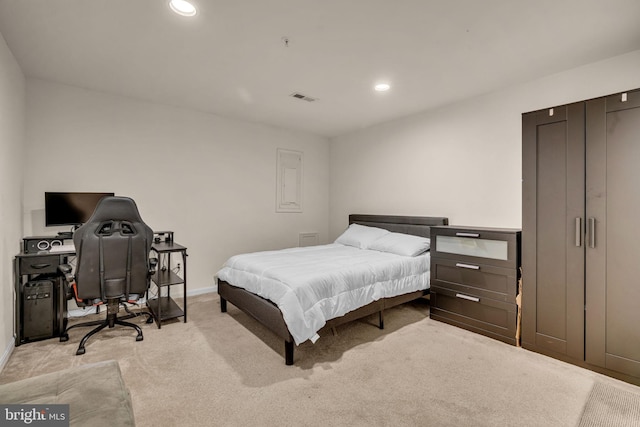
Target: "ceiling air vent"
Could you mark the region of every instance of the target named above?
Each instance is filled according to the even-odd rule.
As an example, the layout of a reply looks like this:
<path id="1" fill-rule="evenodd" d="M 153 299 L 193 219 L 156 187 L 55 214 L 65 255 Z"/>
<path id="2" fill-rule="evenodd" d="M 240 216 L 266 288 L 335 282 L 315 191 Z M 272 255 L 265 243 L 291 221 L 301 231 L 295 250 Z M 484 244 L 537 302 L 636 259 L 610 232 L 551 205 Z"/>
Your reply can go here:
<path id="1" fill-rule="evenodd" d="M 308 102 L 313 102 L 317 101 L 317 98 L 313 98 L 302 94 L 300 93 L 295 92 L 290 95 L 290 96 L 298 99 L 304 100 Z"/>

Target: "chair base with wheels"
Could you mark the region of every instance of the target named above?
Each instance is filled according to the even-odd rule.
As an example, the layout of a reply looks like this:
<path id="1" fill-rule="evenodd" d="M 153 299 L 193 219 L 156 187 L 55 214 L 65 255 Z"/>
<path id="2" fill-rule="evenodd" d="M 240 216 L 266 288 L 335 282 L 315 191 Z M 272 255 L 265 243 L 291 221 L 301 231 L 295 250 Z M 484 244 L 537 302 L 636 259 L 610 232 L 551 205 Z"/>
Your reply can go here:
<path id="1" fill-rule="evenodd" d="M 85 345 L 89 338 L 100 331 L 105 328 L 112 328 L 119 325 L 135 329 L 137 333 L 136 341 L 142 341 L 144 337 L 141 329 L 138 325 L 124 321 L 141 315 L 148 315 L 146 323 L 153 323 L 154 319 L 151 313 L 147 312 L 133 313 L 125 306 L 125 310 L 130 314 L 120 317 L 116 317 L 119 311 L 119 307 L 122 302 L 117 298 L 107 300 L 107 317 L 103 320 L 91 321 L 72 325 L 68 327 L 60 337 L 60 342 L 65 342 L 69 340 L 69 336 L 68 332 L 72 329 L 82 327 L 98 326 L 83 336 L 75 355 L 81 355 L 85 353 Z"/>

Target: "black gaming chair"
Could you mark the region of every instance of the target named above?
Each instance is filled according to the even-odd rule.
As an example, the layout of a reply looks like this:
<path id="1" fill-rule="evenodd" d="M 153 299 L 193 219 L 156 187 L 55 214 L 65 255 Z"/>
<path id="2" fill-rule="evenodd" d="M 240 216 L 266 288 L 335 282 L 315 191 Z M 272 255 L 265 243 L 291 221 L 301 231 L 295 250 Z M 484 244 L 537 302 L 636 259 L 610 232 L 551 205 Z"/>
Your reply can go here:
<path id="1" fill-rule="evenodd" d="M 138 334 L 135 341 L 143 341 L 143 335 L 140 327 L 124 320 L 141 314 L 148 315 L 147 323 L 153 322 L 153 316 L 147 312 L 135 314 L 126 309 L 129 314 L 122 317 L 117 316 L 121 304 L 135 301 L 145 294 L 150 284 L 150 277 L 155 271 L 157 260 L 149 257 L 154 232 L 142 221 L 135 202 L 127 197 L 110 197 L 101 199 L 89 220 L 75 231 L 73 239 L 77 255 L 75 275 L 69 265 L 60 266 L 69 285 L 75 280 L 76 299 L 86 305 L 107 304 L 107 315 L 105 320 L 80 323 L 68 327 L 60 337 L 60 342 L 69 340 L 68 330 L 78 327 L 98 326 L 83 337 L 76 353 L 80 355 L 85 353 L 85 344 L 90 337 L 106 327 L 113 328 L 116 324 L 134 328 Z"/>

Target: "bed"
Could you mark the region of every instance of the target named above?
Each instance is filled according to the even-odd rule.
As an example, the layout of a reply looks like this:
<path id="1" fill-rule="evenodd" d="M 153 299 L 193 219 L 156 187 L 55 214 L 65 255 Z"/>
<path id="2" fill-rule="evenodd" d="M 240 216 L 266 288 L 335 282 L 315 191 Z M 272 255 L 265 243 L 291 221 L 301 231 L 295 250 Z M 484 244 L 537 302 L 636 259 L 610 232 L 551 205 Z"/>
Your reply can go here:
<path id="1" fill-rule="evenodd" d="M 227 312 L 227 301 L 255 319 L 285 341 L 285 364 L 292 365 L 294 361 L 294 346 L 308 339 L 315 342 L 319 328 L 330 328 L 377 313 L 380 329 L 384 328 L 384 310 L 419 298 L 429 293 L 429 253 L 416 247 L 425 241 L 411 236 L 429 238 L 431 225 L 448 225 L 448 219 L 443 217 L 392 216 L 354 214 L 349 216 L 349 228 L 333 244 L 238 255 L 230 258 L 218 273 L 218 290 L 222 312 Z M 395 251 L 398 237 L 404 242 L 410 241 L 412 254 Z M 294 303 L 304 306 L 298 309 L 290 306 L 292 292 L 303 299 Z M 382 241 L 393 242 L 393 253 L 386 253 L 387 247 L 379 248 Z M 321 302 L 306 302 L 305 297 L 321 295 Z M 332 272 L 330 263 L 343 263 L 338 272 Z M 342 282 L 355 282 L 359 283 L 354 288 L 345 289 Z M 382 263 L 382 271 L 373 271 L 370 263 Z M 359 240 L 354 244 L 351 240 L 355 233 L 368 241 Z M 281 282 L 290 282 L 297 282 L 289 287 L 283 287 Z M 303 270 L 304 265 L 308 265 L 311 269 Z M 328 297 L 325 292 L 336 292 Z M 299 316 L 305 316 L 301 323 Z"/>

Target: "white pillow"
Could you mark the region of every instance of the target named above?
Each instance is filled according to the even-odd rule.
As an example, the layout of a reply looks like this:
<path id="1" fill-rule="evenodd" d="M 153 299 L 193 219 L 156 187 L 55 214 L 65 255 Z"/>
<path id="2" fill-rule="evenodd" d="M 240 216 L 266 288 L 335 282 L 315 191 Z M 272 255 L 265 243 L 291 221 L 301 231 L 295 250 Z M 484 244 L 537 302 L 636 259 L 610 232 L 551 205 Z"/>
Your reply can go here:
<path id="1" fill-rule="evenodd" d="M 364 226 L 353 223 L 335 240 L 335 243 L 339 243 L 344 245 L 353 246 L 362 249 L 366 249 L 371 242 L 391 232 L 387 230 L 375 227 Z"/>
<path id="2" fill-rule="evenodd" d="M 428 238 L 405 234 L 399 233 L 389 233 L 371 242 L 367 249 L 391 253 L 404 256 L 414 257 L 423 253 L 430 249 L 430 239 Z"/>

